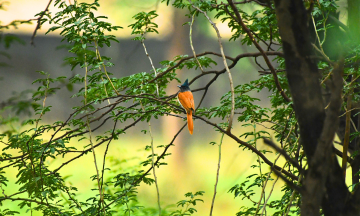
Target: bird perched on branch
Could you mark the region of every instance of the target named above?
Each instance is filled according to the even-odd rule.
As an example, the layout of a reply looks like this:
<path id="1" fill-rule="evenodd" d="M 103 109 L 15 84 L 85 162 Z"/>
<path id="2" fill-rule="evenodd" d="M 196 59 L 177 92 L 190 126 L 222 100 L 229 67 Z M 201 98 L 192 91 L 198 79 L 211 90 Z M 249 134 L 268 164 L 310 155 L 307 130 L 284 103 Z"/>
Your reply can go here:
<path id="1" fill-rule="evenodd" d="M 187 115 L 187 121 L 188 127 L 190 134 L 193 134 L 193 128 L 194 128 L 193 124 L 192 113 L 196 111 L 195 110 L 193 95 L 189 87 L 188 79 L 186 79 L 184 83 L 180 86 L 177 86 L 181 89 L 180 90 L 177 96 L 179 101 L 182 106 L 186 111 Z"/>

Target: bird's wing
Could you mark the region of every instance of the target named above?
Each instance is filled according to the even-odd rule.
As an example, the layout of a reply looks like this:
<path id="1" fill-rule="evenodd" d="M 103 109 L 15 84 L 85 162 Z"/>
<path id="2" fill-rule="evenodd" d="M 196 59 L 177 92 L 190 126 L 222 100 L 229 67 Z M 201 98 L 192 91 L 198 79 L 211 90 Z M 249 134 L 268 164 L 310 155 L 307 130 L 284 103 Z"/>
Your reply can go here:
<path id="1" fill-rule="evenodd" d="M 190 101 L 191 107 L 193 111 L 194 112 L 195 112 L 195 108 L 194 101 L 192 93 L 191 92 L 191 96 Z"/>
<path id="2" fill-rule="evenodd" d="M 178 98 L 181 104 L 187 112 L 191 110 L 192 108 L 194 111 L 194 102 L 192 93 L 189 91 L 185 91 L 187 92 L 182 92 L 178 94 Z"/>

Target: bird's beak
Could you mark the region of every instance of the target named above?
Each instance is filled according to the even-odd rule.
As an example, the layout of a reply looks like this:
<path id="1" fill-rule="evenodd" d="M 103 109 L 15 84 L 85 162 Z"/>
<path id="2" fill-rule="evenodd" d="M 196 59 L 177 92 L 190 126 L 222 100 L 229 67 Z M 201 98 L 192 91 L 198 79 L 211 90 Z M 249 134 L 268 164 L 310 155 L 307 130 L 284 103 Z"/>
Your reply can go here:
<path id="1" fill-rule="evenodd" d="M 178 84 L 177 87 L 181 88 L 180 84 L 179 86 Z"/>

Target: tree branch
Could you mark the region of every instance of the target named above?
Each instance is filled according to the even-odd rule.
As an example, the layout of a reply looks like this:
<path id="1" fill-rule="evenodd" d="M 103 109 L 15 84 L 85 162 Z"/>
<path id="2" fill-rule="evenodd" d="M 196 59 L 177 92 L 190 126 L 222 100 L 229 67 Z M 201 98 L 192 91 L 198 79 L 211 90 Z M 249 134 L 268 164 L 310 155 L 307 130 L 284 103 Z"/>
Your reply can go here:
<path id="1" fill-rule="evenodd" d="M 38 29 L 40 29 L 41 25 L 41 20 L 45 14 L 48 10 L 48 9 L 51 4 L 52 0 L 49 0 L 49 1 L 45 9 L 41 14 L 40 17 L 37 18 L 37 25 L 32 35 L 31 40 L 31 45 L 34 45 L 34 39 L 36 35 Z"/>
<path id="2" fill-rule="evenodd" d="M 291 100 L 285 93 L 279 82 L 276 72 L 275 68 L 272 65 L 264 50 L 261 47 L 254 38 L 249 28 L 243 22 L 239 12 L 232 0 L 227 0 L 229 4 L 234 12 L 236 16 L 236 19 L 235 19 L 241 26 L 258 50 L 259 50 L 263 57 L 266 63 L 273 75 L 276 86 L 278 90 L 285 100 L 286 102 L 290 102 Z M 229 15 L 231 13 L 226 9 Z"/>

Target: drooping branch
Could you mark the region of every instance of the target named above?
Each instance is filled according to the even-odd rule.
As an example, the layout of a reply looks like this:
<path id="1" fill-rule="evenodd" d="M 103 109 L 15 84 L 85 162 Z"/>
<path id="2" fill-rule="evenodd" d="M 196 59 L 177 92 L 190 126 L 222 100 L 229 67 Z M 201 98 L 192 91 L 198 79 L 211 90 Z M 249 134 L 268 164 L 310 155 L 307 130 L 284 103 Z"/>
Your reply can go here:
<path id="1" fill-rule="evenodd" d="M 282 155 L 283 155 L 288 162 L 290 162 L 290 164 L 297 168 L 300 172 L 301 173 L 303 172 L 302 167 L 300 167 L 298 163 L 296 162 L 298 161 L 293 160 L 286 152 L 286 151 L 280 148 L 274 143 L 271 140 L 264 138 L 264 143 L 268 145 L 273 148 Z"/>
<path id="2" fill-rule="evenodd" d="M 254 38 L 254 37 L 250 30 L 245 24 L 242 19 L 240 14 L 233 1 L 232 0 L 228 0 L 228 2 L 235 14 L 236 18 L 234 16 L 234 20 L 238 22 L 243 29 L 256 47 L 260 52 L 262 55 L 266 63 L 273 75 L 274 79 L 277 89 L 283 97 L 286 100 L 284 101 L 290 102 L 291 100 L 285 93 L 283 90 L 283 89 L 280 84 L 279 80 L 277 76 L 276 71 L 271 62 L 266 54 L 266 53 L 257 42 Z M 232 14 L 227 9 L 225 6 L 224 8 L 229 15 Z"/>
<path id="3" fill-rule="evenodd" d="M 215 127 L 223 133 L 224 133 L 237 142 L 242 145 L 248 148 L 262 159 L 265 163 L 284 174 L 288 177 L 289 177 L 293 180 L 298 180 L 298 177 L 296 176 L 292 173 L 282 169 L 282 168 L 278 166 L 273 164 L 265 155 L 253 146 L 246 142 L 239 139 L 237 136 L 230 132 L 228 132 L 216 124 L 212 122 L 211 122 L 204 118 L 200 116 L 195 115 L 193 116 L 199 119 L 200 119 L 208 124 L 213 126 Z"/>

